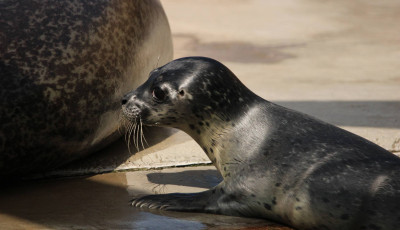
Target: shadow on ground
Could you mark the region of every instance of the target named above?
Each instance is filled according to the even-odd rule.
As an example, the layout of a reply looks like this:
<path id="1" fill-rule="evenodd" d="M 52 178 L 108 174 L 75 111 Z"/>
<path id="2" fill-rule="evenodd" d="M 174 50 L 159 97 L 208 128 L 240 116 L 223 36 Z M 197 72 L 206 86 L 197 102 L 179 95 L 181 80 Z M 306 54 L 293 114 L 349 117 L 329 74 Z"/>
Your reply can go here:
<path id="1" fill-rule="evenodd" d="M 316 117 L 317 118 L 328 122 L 338 126 L 376 127 L 383 128 L 400 128 L 400 101 L 275 101 L 273 102 L 288 108 L 303 112 Z"/>
<path id="2" fill-rule="evenodd" d="M 165 172 L 157 173 L 151 173 L 147 174 L 147 178 L 149 182 L 156 184 L 160 184 L 177 185 L 190 187 L 207 188 L 213 187 L 219 184 L 222 180 L 221 176 L 217 170 L 192 170 L 188 171 L 179 172 L 171 173 L 163 173 Z M 190 178 L 189 180 L 182 178 Z"/>
<path id="3" fill-rule="evenodd" d="M 193 34 L 182 34 L 178 33 L 173 35 L 176 44 L 180 46 L 178 49 L 190 50 L 198 56 L 202 56 L 211 57 L 222 62 L 251 63 L 257 63 L 261 64 L 272 63 L 278 63 L 288 59 L 297 58 L 294 54 L 289 53 L 286 49 L 297 47 L 305 46 L 304 43 L 277 45 L 270 45 L 266 46 L 258 45 L 249 42 L 239 41 L 209 42 L 203 42 Z"/>

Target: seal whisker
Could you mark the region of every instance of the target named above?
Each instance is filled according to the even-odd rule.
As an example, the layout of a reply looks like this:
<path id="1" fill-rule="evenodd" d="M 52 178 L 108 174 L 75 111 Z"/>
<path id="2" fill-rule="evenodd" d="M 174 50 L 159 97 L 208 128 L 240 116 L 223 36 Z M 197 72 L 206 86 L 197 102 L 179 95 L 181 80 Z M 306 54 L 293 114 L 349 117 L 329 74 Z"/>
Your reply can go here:
<path id="1" fill-rule="evenodd" d="M 124 140 L 128 147 L 128 152 L 129 150 L 128 135 L 129 129 L 130 125 L 129 127 L 130 124 L 126 125 L 125 123 L 124 127 L 125 129 Z"/>
<path id="2" fill-rule="evenodd" d="M 129 154 L 132 154 L 130 147 L 130 142 L 128 137 L 127 145 Z"/>
<path id="3" fill-rule="evenodd" d="M 140 141 L 141 132 L 141 128 L 140 117 L 137 125 L 137 138 L 136 136 L 137 140 L 137 148 L 139 152 L 140 150 L 140 145 L 141 139 Z"/>
<path id="4" fill-rule="evenodd" d="M 132 130 L 134 126 L 134 125 L 132 122 L 129 127 L 129 129 L 127 133 L 127 135 L 128 133 L 127 138 L 128 151 L 131 155 L 132 153 L 130 148 L 131 142 L 130 143 L 131 138 Z"/>
<path id="5" fill-rule="evenodd" d="M 125 121 L 125 131 L 126 129 L 125 134 L 125 141 L 128 142 L 132 126 L 134 125 L 130 122 Z"/>
<path id="6" fill-rule="evenodd" d="M 145 149 L 143 139 L 144 136 L 143 131 L 143 125 L 141 119 L 139 119 L 140 125 L 140 135 L 141 133 L 140 137 L 143 150 Z"/>
<path id="7" fill-rule="evenodd" d="M 141 144 L 143 149 L 144 149 L 143 145 L 142 136 L 142 123 L 140 118 L 139 117 L 138 128 L 138 139 L 140 146 Z"/>
<path id="8" fill-rule="evenodd" d="M 138 141 L 139 133 L 139 126 L 135 118 L 135 123 L 136 121 L 135 125 L 134 134 L 134 138 L 135 146 L 138 152 L 140 151 L 139 146 L 139 139 Z"/>
<path id="9" fill-rule="evenodd" d="M 146 145 L 149 146 L 149 145 L 145 137 L 144 132 L 143 133 L 143 139 Z"/>
<path id="10" fill-rule="evenodd" d="M 131 123 L 130 129 L 128 135 L 128 140 L 130 140 L 132 135 L 132 133 L 134 129 L 135 125 L 136 127 L 136 121 L 135 123 Z"/>
<path id="11" fill-rule="evenodd" d="M 125 142 L 128 142 L 128 137 L 129 129 L 131 124 L 129 123 L 124 125 L 125 129 L 125 133 L 124 138 Z"/>
<path id="12" fill-rule="evenodd" d="M 136 131 L 136 127 L 137 123 L 136 125 L 136 120 L 135 118 L 135 123 L 133 125 L 131 136 L 133 143 L 134 146 L 136 146 L 135 139 Z"/>
<path id="13" fill-rule="evenodd" d="M 118 127 L 117 129 L 120 135 L 122 135 L 125 133 L 123 132 L 122 131 L 122 127 L 126 126 L 125 125 L 124 122 L 125 124 L 125 120 L 121 109 L 120 112 L 118 115 Z"/>
<path id="14" fill-rule="evenodd" d="M 122 135 L 126 135 L 127 128 L 129 124 L 126 119 L 121 119 L 120 124 L 118 128 L 119 133 Z"/>

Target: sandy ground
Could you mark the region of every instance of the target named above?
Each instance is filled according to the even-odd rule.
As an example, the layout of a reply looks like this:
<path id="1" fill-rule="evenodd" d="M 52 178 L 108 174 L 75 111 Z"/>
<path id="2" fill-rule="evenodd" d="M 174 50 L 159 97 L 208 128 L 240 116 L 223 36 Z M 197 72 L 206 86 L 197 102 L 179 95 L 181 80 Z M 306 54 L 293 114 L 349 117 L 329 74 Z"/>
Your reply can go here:
<path id="1" fill-rule="evenodd" d="M 363 0 L 347 1 L 288 0 L 274 1 L 205 0 L 201 1 L 163 0 L 163 4 L 171 25 L 174 42 L 175 58 L 186 56 L 207 56 L 219 60 L 231 69 L 247 87 L 266 99 L 290 108 L 304 112 L 360 135 L 395 153 L 400 153 L 400 29 L 400 2 L 396 0 L 368 1 Z M 181 214 L 166 212 L 150 212 L 129 207 L 128 202 L 131 196 L 144 193 L 187 192 L 204 190 L 218 182 L 218 174 L 213 166 L 112 173 L 101 175 L 29 182 L 0 189 L 0 229 L 211 229 L 229 229 L 235 228 L 258 229 L 277 229 L 278 227 L 262 220 L 198 214 Z M 124 141 L 117 142 L 95 156 L 50 173 L 52 175 L 71 175 L 119 170 L 201 164 L 210 162 L 196 143 L 185 134 L 177 130 L 152 128 L 145 131 L 149 145 L 145 150 L 129 153 Z"/>

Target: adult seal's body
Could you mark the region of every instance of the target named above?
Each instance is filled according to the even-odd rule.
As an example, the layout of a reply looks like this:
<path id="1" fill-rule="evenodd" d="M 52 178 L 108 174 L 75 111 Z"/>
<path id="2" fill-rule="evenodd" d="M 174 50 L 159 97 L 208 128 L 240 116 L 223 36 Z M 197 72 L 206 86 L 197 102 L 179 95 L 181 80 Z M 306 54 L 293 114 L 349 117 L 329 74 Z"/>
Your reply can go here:
<path id="1" fill-rule="evenodd" d="M 173 127 L 183 130 L 196 140 L 223 176 L 223 182 L 208 191 L 191 194 L 171 194 L 146 196 L 132 200 L 134 206 L 180 211 L 203 212 L 266 218 L 290 225 L 300 229 L 397 229 L 400 225 L 400 214 L 398 210 L 400 202 L 400 159 L 396 156 L 376 145 L 358 136 L 304 114 L 290 110 L 267 101 L 257 96 L 243 85 L 230 70 L 218 62 L 207 58 L 194 57 L 176 60 L 151 72 L 149 79 L 136 90 L 126 95 L 122 100 L 124 115 L 133 122 L 140 120 L 144 125 Z"/>
<path id="2" fill-rule="evenodd" d="M 172 46 L 171 35 L 167 19 L 159 1 L 76 0 L 68 1 L 28 1 L 6 0 L 0 2 L 0 15 L 1 19 L 0 42 L 1 57 L 0 64 L 0 177 L 49 169 L 83 156 L 96 150 L 115 139 L 118 126 L 118 115 L 121 97 L 129 85 L 138 85 L 144 81 L 149 71 L 159 64 L 164 64 L 172 59 Z"/>

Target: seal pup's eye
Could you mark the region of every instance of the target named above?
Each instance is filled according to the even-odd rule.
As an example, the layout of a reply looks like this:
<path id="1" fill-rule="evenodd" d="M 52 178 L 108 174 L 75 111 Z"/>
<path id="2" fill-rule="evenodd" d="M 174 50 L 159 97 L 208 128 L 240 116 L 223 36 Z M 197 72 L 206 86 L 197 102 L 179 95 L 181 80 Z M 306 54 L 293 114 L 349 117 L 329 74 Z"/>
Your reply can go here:
<path id="1" fill-rule="evenodd" d="M 152 96 L 155 100 L 159 101 L 163 101 L 165 99 L 166 95 L 164 91 L 159 87 L 155 87 L 152 92 Z"/>

